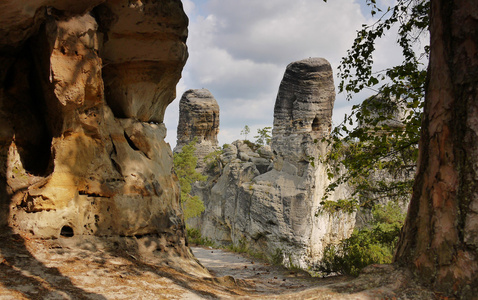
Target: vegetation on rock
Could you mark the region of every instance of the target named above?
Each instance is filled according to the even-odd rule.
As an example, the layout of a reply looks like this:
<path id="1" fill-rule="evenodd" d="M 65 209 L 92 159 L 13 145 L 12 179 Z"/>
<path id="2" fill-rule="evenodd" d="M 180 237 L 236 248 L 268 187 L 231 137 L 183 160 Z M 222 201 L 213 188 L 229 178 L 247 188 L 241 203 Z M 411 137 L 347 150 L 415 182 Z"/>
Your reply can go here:
<path id="1" fill-rule="evenodd" d="M 244 140 L 247 140 L 247 137 L 250 132 L 250 127 L 247 125 L 245 125 L 243 129 L 244 130 L 241 130 L 240 134 L 244 136 Z"/>
<path id="2" fill-rule="evenodd" d="M 194 140 L 181 148 L 181 152 L 175 153 L 174 156 L 174 166 L 176 174 L 179 179 L 181 195 L 181 203 L 184 215 L 184 219 L 186 220 L 200 215 L 205 209 L 203 201 L 197 195 L 191 196 L 192 184 L 197 181 L 204 181 L 208 178 L 196 171 L 197 161 L 198 160 L 195 154 L 195 145 L 198 141 Z"/>
<path id="3" fill-rule="evenodd" d="M 259 134 L 253 137 L 257 139 L 256 140 L 255 143 L 259 145 L 269 145 L 271 141 L 272 136 L 271 135 L 271 131 L 272 127 L 268 126 L 269 127 L 260 128 L 257 130 L 257 134 Z"/>

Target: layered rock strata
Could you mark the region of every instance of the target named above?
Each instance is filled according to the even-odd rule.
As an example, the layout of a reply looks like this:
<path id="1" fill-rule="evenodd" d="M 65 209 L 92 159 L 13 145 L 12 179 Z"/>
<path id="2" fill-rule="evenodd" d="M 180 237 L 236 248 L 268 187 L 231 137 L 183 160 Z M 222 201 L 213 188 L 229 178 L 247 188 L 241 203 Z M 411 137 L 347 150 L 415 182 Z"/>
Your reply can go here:
<path id="1" fill-rule="evenodd" d="M 187 91 L 183 94 L 179 104 L 179 120 L 177 130 L 177 144 L 173 152 L 179 152 L 183 146 L 188 144 L 193 141 L 196 141 L 196 149 L 195 153 L 198 158 L 198 167 L 201 171 L 205 165 L 204 158 L 210 153 L 218 149 L 218 141 L 217 136 L 219 132 L 219 106 L 216 100 L 209 90 L 205 89 L 192 89 Z"/>
<path id="2" fill-rule="evenodd" d="M 209 181 L 199 192 L 205 203 L 206 209 L 196 226 L 201 229 L 202 235 L 220 244 L 245 244 L 253 251 L 261 252 L 272 257 L 281 258 L 285 265 L 294 265 L 306 268 L 320 259 L 325 245 L 347 238 L 353 229 L 355 221 L 354 215 L 338 213 L 331 215 L 319 212 L 321 199 L 327 185 L 326 167 L 319 163 L 318 157 L 325 154 L 326 146 L 319 141 L 330 133 L 332 112 L 335 97 L 332 70 L 328 62 L 321 58 L 313 58 L 291 63 L 287 68 L 280 86 L 274 111 L 274 126 L 271 146 L 265 146 L 258 149 L 250 149 L 249 144 L 239 140 L 224 149 L 217 165 L 225 167 L 208 168 Z M 337 189 L 332 199 L 346 196 L 348 191 L 345 187 Z"/>
<path id="3" fill-rule="evenodd" d="M 163 250 L 169 245 L 186 252 L 184 231 L 177 179 L 172 174 L 172 151 L 165 141 L 166 129 L 162 122 L 166 107 L 175 98 L 175 87 L 187 57 L 186 41 L 188 20 L 179 0 L 150 1 L 104 0 L 21 1 L 7 0 L 0 3 L 0 19 L 2 26 L 0 37 L 0 59 L 2 66 L 0 73 L 0 166 L 0 224 L 12 230 L 45 238 L 63 235 L 137 235 L 158 234 Z"/>

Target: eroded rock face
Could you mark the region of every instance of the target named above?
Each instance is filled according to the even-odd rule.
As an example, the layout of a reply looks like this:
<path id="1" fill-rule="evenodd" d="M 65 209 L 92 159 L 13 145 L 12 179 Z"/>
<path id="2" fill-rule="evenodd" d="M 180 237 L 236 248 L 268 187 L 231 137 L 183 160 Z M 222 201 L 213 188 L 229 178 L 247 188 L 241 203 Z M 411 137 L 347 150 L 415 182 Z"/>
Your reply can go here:
<path id="1" fill-rule="evenodd" d="M 104 43 L 101 56 L 104 61 L 103 76 L 104 80 L 106 100 L 117 118 L 135 118 L 141 121 L 162 123 L 166 107 L 176 96 L 174 87 L 181 77 L 181 70 L 188 56 L 186 44 L 188 19 L 184 13 L 180 0 L 169 0 L 165 1 L 109 1 L 95 9 L 103 36 Z"/>
<path id="2" fill-rule="evenodd" d="M 209 90 L 205 89 L 191 89 L 184 93 L 180 101 L 179 107 L 180 111 L 177 132 L 177 144 L 173 152 L 180 151 L 183 146 L 188 144 L 194 140 L 198 143 L 195 145 L 196 149 L 195 153 L 198 158 L 198 165 L 201 170 L 204 166 L 204 157 L 210 153 L 218 149 L 218 143 L 217 136 L 219 132 L 219 106 L 216 100 Z"/>
<path id="3" fill-rule="evenodd" d="M 318 147 L 314 140 L 319 140 L 330 133 L 332 113 L 335 99 L 335 91 L 331 66 L 324 58 L 311 58 L 295 62 L 288 65 L 280 85 L 274 109 L 274 121 L 272 143 L 272 149 L 287 163 L 294 165 L 299 173 L 304 172 L 304 164 L 309 165 L 309 158 L 315 157 Z M 276 168 L 281 169 L 280 163 Z"/>
<path id="4" fill-rule="evenodd" d="M 203 236 L 222 244 L 245 244 L 254 251 L 263 253 L 271 257 L 282 258 L 285 265 L 293 265 L 305 268 L 317 262 L 321 257 L 325 246 L 338 241 L 349 236 L 354 227 L 355 219 L 354 215 L 339 213 L 332 215 L 326 213 L 318 214 L 321 200 L 328 182 L 325 165 L 319 163 L 318 157 L 325 154 L 326 145 L 319 141 L 330 133 L 332 112 L 335 96 L 332 71 L 328 62 L 320 57 L 291 63 L 287 68 L 279 89 L 274 112 L 274 126 L 271 146 L 265 146 L 258 149 L 252 149 L 243 141 L 236 141 L 224 150 L 219 159 L 224 168 L 209 169 L 209 182 L 196 192 L 204 200 L 206 208 L 201 220 L 195 220 L 190 223 L 200 228 Z M 331 199 L 343 198 L 349 191 L 345 188 L 338 188 Z"/>
<path id="5" fill-rule="evenodd" d="M 162 122 L 165 108 L 175 98 L 175 87 L 186 59 L 187 20 L 179 0 L 151 1 L 112 0 L 108 1 L 21 1 L 5 0 L 0 5 L 0 22 L 8 34 L 0 36 L 0 59 L 3 67 L 0 71 L 0 156 L 1 160 L 0 179 L 0 225 L 7 225 L 15 231 L 28 232 L 37 237 L 57 237 L 62 233 L 96 235 L 128 235 L 160 234 L 164 245 L 185 245 L 184 226 L 180 206 L 177 180 L 172 174 L 172 151 L 164 139 L 167 130 Z"/>

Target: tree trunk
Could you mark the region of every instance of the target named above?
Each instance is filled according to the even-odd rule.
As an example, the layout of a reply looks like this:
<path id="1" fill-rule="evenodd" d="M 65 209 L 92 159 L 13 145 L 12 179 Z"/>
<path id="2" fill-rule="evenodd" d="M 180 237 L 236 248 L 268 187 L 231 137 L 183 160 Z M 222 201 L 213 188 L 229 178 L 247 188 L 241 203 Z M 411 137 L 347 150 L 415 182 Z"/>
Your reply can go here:
<path id="1" fill-rule="evenodd" d="M 430 21 L 431 47 L 425 105 L 420 144 L 420 154 L 417 174 L 407 218 L 402 232 L 395 258 L 398 263 L 414 269 L 419 276 L 434 288 L 445 293 L 467 299 L 478 295 L 478 98 L 478 0 L 431 0 L 431 14 Z"/>

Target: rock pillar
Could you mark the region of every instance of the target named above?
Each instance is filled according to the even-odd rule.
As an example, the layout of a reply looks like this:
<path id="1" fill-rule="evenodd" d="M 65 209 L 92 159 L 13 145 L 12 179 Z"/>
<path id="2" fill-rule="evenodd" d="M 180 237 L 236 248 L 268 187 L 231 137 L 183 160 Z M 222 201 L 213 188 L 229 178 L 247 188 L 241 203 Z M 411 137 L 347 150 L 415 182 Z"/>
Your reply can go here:
<path id="1" fill-rule="evenodd" d="M 179 151 L 185 145 L 196 139 L 196 154 L 198 158 L 198 165 L 201 169 L 204 165 L 203 158 L 208 154 L 214 151 L 218 148 L 218 142 L 217 137 L 219 130 L 219 106 L 216 100 L 209 90 L 205 89 L 192 89 L 185 92 L 180 100 L 179 109 L 179 119 L 177 131 L 177 145 L 174 151 Z"/>

